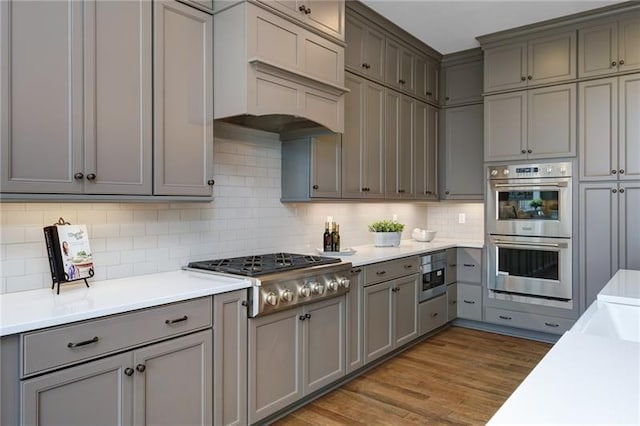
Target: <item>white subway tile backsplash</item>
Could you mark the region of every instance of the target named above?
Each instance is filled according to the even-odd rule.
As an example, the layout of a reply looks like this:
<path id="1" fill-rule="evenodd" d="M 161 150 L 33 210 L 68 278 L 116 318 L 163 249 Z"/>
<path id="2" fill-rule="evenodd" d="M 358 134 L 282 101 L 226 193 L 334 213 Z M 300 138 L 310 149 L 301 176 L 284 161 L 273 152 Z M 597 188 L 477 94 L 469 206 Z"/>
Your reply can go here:
<path id="1" fill-rule="evenodd" d="M 12 260 L 7 260 L 0 262 L 0 271 L 2 275 L 6 277 L 21 276 L 25 274 L 25 259 L 14 259 Z M 36 272 L 43 272 L 41 271 L 33 271 Z"/>
<path id="2" fill-rule="evenodd" d="M 106 250 L 110 252 L 115 251 L 128 250 L 133 248 L 133 237 L 126 237 L 110 237 L 106 239 Z"/>
<path id="3" fill-rule="evenodd" d="M 106 279 L 113 279 L 122 278 L 134 275 L 133 273 L 134 269 L 133 268 L 133 264 L 120 264 L 122 265 L 108 266 L 106 269 Z"/>

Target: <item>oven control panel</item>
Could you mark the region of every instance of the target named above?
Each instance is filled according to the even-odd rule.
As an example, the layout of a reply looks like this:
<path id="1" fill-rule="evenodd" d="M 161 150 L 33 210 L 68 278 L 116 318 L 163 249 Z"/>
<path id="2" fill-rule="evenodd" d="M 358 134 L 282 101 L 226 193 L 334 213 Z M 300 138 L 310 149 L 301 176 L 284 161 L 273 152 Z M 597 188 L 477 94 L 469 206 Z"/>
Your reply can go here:
<path id="1" fill-rule="evenodd" d="M 523 178 L 546 178 L 569 177 L 572 175 L 572 164 L 569 162 L 563 162 L 559 163 L 531 164 L 505 165 L 487 166 L 488 179 Z"/>

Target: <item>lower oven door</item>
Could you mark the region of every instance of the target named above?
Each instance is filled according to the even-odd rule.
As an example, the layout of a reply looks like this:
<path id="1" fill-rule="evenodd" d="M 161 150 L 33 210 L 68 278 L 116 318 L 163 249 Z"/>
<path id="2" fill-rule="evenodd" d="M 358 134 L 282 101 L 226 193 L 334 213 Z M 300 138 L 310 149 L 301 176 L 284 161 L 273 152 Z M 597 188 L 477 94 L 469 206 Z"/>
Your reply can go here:
<path id="1" fill-rule="evenodd" d="M 572 258 L 572 243 L 570 238 L 551 238 L 500 236 L 490 236 L 488 245 L 489 251 L 489 274 L 488 287 L 493 290 L 517 294 L 568 300 L 572 299 L 572 282 L 571 278 Z"/>

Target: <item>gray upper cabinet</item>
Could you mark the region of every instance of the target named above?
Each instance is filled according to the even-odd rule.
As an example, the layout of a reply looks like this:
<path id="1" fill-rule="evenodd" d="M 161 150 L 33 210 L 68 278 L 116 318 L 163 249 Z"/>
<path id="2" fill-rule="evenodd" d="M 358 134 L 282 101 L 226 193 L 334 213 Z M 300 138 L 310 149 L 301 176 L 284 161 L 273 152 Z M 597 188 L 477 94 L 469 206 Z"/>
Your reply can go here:
<path id="1" fill-rule="evenodd" d="M 386 88 L 385 103 L 385 137 L 386 159 L 386 198 L 414 198 L 413 179 L 413 157 L 415 106 L 416 100 Z"/>
<path id="2" fill-rule="evenodd" d="M 336 199 L 341 197 L 341 155 L 342 139 L 340 134 L 320 135 L 303 139 L 288 140 L 282 141 L 282 196 L 281 201 L 307 201 L 311 199 L 320 199 L 327 198 Z"/>
<path id="3" fill-rule="evenodd" d="M 437 103 L 440 101 L 440 91 L 439 87 L 440 83 L 440 63 L 432 58 L 418 54 L 415 57 L 414 65 L 415 87 L 414 93 L 416 97 L 430 102 Z"/>
<path id="4" fill-rule="evenodd" d="M 495 161 L 525 159 L 535 159 L 574 156 L 576 152 L 576 83 L 559 85 L 505 94 L 486 96 L 484 106 L 484 161 Z"/>
<path id="5" fill-rule="evenodd" d="M 438 200 L 438 194 L 438 123 L 440 111 L 436 107 L 417 101 L 415 104 L 415 125 L 413 157 L 414 161 L 413 167 L 414 181 L 414 191 L 416 199 L 425 199 Z"/>
<path id="6" fill-rule="evenodd" d="M 577 74 L 576 69 L 577 40 L 576 31 L 568 31 L 555 34 L 533 37 L 525 41 L 485 49 L 484 76 L 484 92 L 490 92 L 521 88 L 534 85 L 546 84 L 575 79 Z"/>
<path id="7" fill-rule="evenodd" d="M 444 153 L 445 160 L 444 177 L 444 199 L 483 199 L 484 189 L 483 148 L 483 112 L 484 108 L 482 104 L 478 104 L 445 109 L 445 124 Z"/>
<path id="8" fill-rule="evenodd" d="M 587 25 L 578 30 L 578 61 L 578 73 L 580 77 L 589 77 L 636 70 L 640 68 L 640 17 L 618 21 L 601 22 Z"/>
<path id="9" fill-rule="evenodd" d="M 155 3 L 154 34 L 154 130 L 155 145 L 154 156 L 154 193 L 160 195 L 178 195 L 211 196 L 213 189 L 213 59 L 213 16 L 175 1 L 162 0 Z"/>
<path id="10" fill-rule="evenodd" d="M 384 181 L 385 153 L 384 149 L 385 91 L 382 86 L 352 74 L 346 72 L 345 83 L 350 92 L 345 95 L 345 130 L 342 140 L 342 198 L 384 198 Z"/>
<path id="11" fill-rule="evenodd" d="M 133 2 L 60 1 L 56 2 L 2 2 L 0 9 L 2 24 L 0 49 L 1 63 L 0 93 L 5 93 L 1 101 L 2 191 L 29 193 L 68 193 L 151 195 L 151 4 L 145 1 Z"/>
<path id="12" fill-rule="evenodd" d="M 640 126 L 637 119 L 640 115 L 638 104 L 640 97 L 640 76 L 633 74 L 625 76 L 583 82 L 579 84 L 579 106 L 580 176 L 580 180 L 627 180 L 640 178 L 640 147 L 637 142 L 640 137 Z"/>
<path id="13" fill-rule="evenodd" d="M 385 82 L 390 86 L 398 90 L 415 95 L 415 64 L 416 55 L 400 42 L 392 38 L 386 37 L 385 61 L 386 65 L 385 70 Z"/>
<path id="14" fill-rule="evenodd" d="M 366 23 L 358 18 L 353 14 L 348 14 L 346 20 L 346 33 L 345 64 L 346 68 L 380 82 L 384 82 L 385 56 L 385 38 L 384 34 L 371 25 Z"/>
<path id="15" fill-rule="evenodd" d="M 483 60 L 474 61 L 445 67 L 443 71 L 445 92 L 444 105 L 451 106 L 477 102 L 482 102 L 483 78 Z"/>
<path id="16" fill-rule="evenodd" d="M 282 12 L 298 21 L 339 40 L 345 40 L 345 0 L 260 0 L 259 1 Z"/>

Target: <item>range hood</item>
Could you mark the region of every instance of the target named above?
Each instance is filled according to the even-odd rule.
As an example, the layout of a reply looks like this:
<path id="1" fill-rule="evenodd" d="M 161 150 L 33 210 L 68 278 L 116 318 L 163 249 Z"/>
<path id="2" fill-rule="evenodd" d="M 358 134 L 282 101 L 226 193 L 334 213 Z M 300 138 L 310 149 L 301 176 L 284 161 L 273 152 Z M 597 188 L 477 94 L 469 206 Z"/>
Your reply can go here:
<path id="1" fill-rule="evenodd" d="M 344 86 L 344 47 L 316 34 L 253 3 L 240 2 L 214 15 L 214 119 L 277 133 L 284 133 L 297 130 L 327 129 L 338 134 L 344 132 L 344 94 L 349 91 Z"/>

